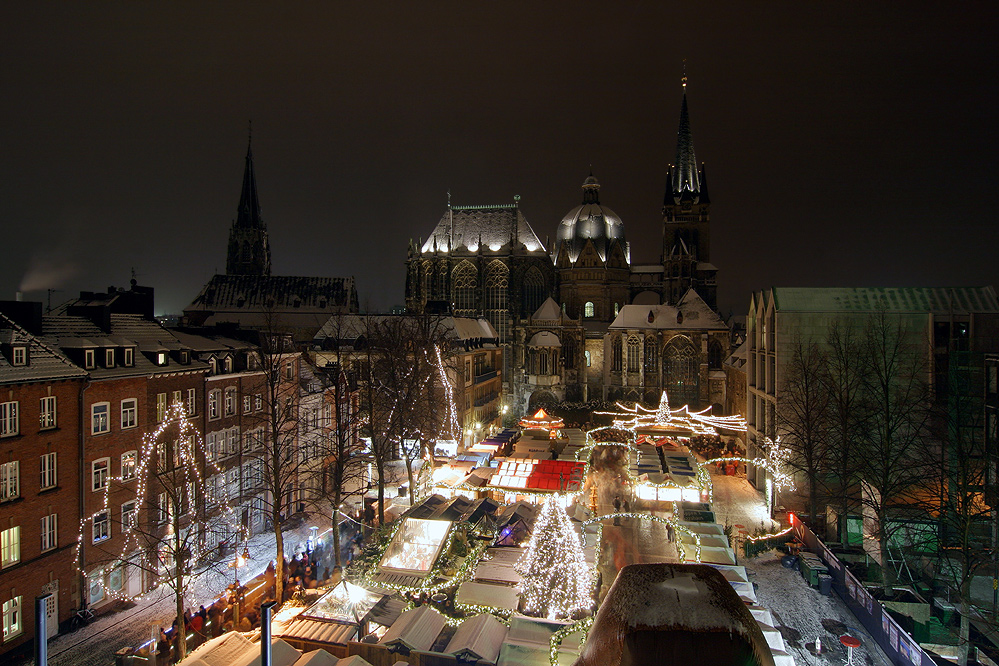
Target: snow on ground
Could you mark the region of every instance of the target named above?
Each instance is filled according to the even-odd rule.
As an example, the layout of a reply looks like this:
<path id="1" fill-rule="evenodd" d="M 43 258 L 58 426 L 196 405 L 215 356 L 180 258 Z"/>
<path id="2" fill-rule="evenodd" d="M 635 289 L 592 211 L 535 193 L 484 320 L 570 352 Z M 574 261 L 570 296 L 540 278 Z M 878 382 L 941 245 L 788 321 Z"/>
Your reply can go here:
<path id="1" fill-rule="evenodd" d="M 793 657 L 797 666 L 809 666 L 845 662 L 847 649 L 838 641 L 842 635 L 848 634 L 859 639 L 863 645 L 854 651 L 854 663 L 876 666 L 890 666 L 891 662 L 835 593 L 828 597 L 809 587 L 797 570 L 784 568 L 780 562 L 781 552 L 774 550 L 760 555 L 747 561 L 740 557 L 739 564 L 745 566 L 750 580 L 755 586 L 759 605 L 769 610 L 789 652 Z M 744 477 L 712 475 L 716 520 L 723 525 L 742 525 L 750 535 L 762 527 L 768 530 L 779 527 L 769 520 L 763 496 Z M 822 654 L 815 654 L 815 639 L 820 638 Z"/>
<path id="2" fill-rule="evenodd" d="M 49 641 L 49 666 L 112 666 L 115 662 L 115 652 L 124 647 L 136 647 L 146 642 L 161 627 L 170 627 L 175 616 L 173 591 L 162 585 L 140 598 L 135 606 L 113 613 L 103 615 L 87 626 L 76 631 L 57 636 Z M 240 581 L 247 581 L 262 573 L 274 556 L 275 540 L 273 532 L 263 532 L 251 537 L 247 546 L 252 556 L 247 566 L 240 569 Z M 195 610 L 202 604 L 208 606 L 232 580 L 232 570 L 226 573 L 214 573 L 194 583 L 186 605 Z M 330 526 L 327 518 L 324 522 L 305 522 L 301 527 L 284 532 L 284 550 L 289 560 L 309 536 L 309 528 L 314 525 L 320 527 L 320 533 Z M 33 663 L 33 657 L 29 657 L 12 663 L 11 666 L 28 666 Z"/>

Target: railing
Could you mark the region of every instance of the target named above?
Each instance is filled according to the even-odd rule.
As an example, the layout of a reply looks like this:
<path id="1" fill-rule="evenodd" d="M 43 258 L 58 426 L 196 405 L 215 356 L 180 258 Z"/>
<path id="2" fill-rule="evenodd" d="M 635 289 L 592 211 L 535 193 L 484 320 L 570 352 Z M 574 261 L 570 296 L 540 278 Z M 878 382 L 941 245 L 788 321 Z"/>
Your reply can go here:
<path id="1" fill-rule="evenodd" d="M 826 563 L 829 575 L 833 576 L 833 587 L 852 613 L 871 635 L 891 661 L 898 666 L 936 666 L 934 662 L 911 636 L 902 629 L 880 602 L 874 599 L 866 589 L 813 532 L 792 514 L 792 530 L 795 536 Z"/>

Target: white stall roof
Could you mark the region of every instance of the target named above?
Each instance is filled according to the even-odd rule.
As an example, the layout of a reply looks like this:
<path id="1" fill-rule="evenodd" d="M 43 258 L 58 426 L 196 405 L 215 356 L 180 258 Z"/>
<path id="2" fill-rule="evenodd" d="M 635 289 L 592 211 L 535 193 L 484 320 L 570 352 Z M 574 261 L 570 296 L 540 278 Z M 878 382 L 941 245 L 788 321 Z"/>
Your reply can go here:
<path id="1" fill-rule="evenodd" d="M 238 632 L 229 632 L 204 644 L 180 662 L 184 666 L 215 666 L 222 663 L 228 666 L 260 666 L 260 644 L 251 641 Z M 295 666 L 300 660 L 302 653 L 280 638 L 273 638 L 272 643 L 272 666 Z"/>
<path id="2" fill-rule="evenodd" d="M 723 535 L 709 534 L 699 534 L 701 548 L 708 546 L 727 548 L 729 547 L 729 539 Z M 695 544 L 695 537 L 686 533 L 680 532 L 679 536 L 684 544 Z"/>
<path id="3" fill-rule="evenodd" d="M 460 604 L 486 606 L 510 610 L 515 610 L 519 604 L 519 598 L 515 587 L 468 581 L 461 584 L 458 589 L 455 600 Z"/>
<path id="4" fill-rule="evenodd" d="M 678 521 L 678 525 L 685 527 L 692 532 L 700 534 L 711 534 L 724 535 L 724 527 L 717 523 L 696 522 L 688 521 Z"/>
<path id="5" fill-rule="evenodd" d="M 518 572 L 514 570 L 512 563 L 505 562 L 483 561 L 476 568 L 473 575 L 474 580 L 485 582 L 491 582 L 507 584 L 515 584 L 520 582 L 522 577 Z"/>
<path id="6" fill-rule="evenodd" d="M 294 666 L 337 666 L 343 662 L 324 650 L 315 650 L 305 654 L 296 662 Z"/>
<path id="7" fill-rule="evenodd" d="M 708 564 L 723 564 L 734 565 L 736 564 L 734 552 L 730 548 L 726 548 L 710 546 L 701 546 L 701 563 Z M 687 546 L 684 550 L 686 563 L 695 563 L 695 548 L 691 546 Z"/>
<path id="8" fill-rule="evenodd" d="M 401 644 L 412 650 L 426 651 L 432 647 L 445 625 L 445 620 L 443 615 L 429 606 L 421 606 L 402 613 L 396 621 L 386 632 L 378 643 L 384 645 L 394 645 Z"/>
<path id="9" fill-rule="evenodd" d="M 444 652 L 448 653 L 463 659 L 470 657 L 495 663 L 508 632 L 507 627 L 492 615 L 484 613 L 467 620 L 458 627 Z"/>

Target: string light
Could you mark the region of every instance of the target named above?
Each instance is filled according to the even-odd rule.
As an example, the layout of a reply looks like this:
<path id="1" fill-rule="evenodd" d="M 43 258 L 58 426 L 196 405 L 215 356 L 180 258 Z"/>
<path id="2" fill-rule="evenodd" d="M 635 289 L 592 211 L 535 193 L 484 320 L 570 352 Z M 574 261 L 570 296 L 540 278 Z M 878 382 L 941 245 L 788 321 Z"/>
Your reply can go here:
<path id="1" fill-rule="evenodd" d="M 590 589 L 592 585 L 593 573 L 585 561 L 580 538 L 562 505 L 560 495 L 554 494 L 546 501 L 535 523 L 527 551 L 513 567 L 523 576 L 520 584 L 522 603 L 525 612 L 538 614 L 552 620 L 562 617 L 570 617 L 576 612 L 588 609 L 591 605 Z"/>
<path id="2" fill-rule="evenodd" d="M 618 402 L 614 404 L 622 411 L 616 412 L 594 412 L 596 414 L 613 416 L 613 426 L 633 430 L 642 428 L 684 433 L 689 432 L 684 438 L 697 434 L 717 435 L 717 428 L 738 432 L 747 432 L 747 425 L 745 419 L 738 415 L 719 417 L 711 416 L 711 407 L 692 413 L 687 404 L 675 410 L 670 408 L 666 391 L 662 392 L 659 405 L 655 408 L 646 408 L 636 402 L 632 408 Z"/>

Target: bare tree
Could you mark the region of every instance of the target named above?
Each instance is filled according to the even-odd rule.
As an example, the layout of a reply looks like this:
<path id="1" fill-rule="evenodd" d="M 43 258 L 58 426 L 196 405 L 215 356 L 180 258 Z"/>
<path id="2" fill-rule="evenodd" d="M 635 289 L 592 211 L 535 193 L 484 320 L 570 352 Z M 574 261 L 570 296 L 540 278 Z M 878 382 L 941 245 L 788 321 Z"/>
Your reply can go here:
<path id="1" fill-rule="evenodd" d="M 926 452 L 927 458 L 936 458 L 940 463 L 937 474 L 927 475 L 921 488 L 925 495 L 927 512 L 938 516 L 941 552 L 938 561 L 940 571 L 957 590 L 961 621 L 959 633 L 959 665 L 964 666 L 968 659 L 970 628 L 971 585 L 974 578 L 993 566 L 998 555 L 991 533 L 991 510 L 985 501 L 984 492 L 988 479 L 986 441 L 983 398 L 985 394 L 984 369 L 979 353 L 951 350 L 949 354 L 948 387 L 945 400 L 939 401 L 935 413 L 935 435 Z"/>
<path id="2" fill-rule="evenodd" d="M 902 320 L 881 310 L 870 315 L 865 330 L 863 344 L 867 367 L 864 377 L 864 392 L 868 417 L 865 421 L 866 436 L 862 443 L 860 472 L 865 489 L 861 496 L 865 512 L 871 518 L 870 527 L 877 544 L 885 595 L 889 597 L 896 575 L 890 564 L 893 555 L 889 552 L 890 543 L 902 527 L 898 518 L 913 509 L 913 492 L 926 471 L 927 461 L 923 455 L 930 410 L 930 394 L 925 356 L 928 344 L 924 336 L 910 331 Z"/>
<path id="3" fill-rule="evenodd" d="M 854 488 L 856 484 L 859 464 L 858 445 L 865 417 L 864 376 L 867 364 L 864 358 L 865 347 L 862 343 L 862 335 L 855 326 L 843 320 L 837 320 L 832 323 L 827 335 L 826 372 L 822 375 L 829 398 L 829 440 L 830 470 L 832 474 L 830 493 L 837 499 L 839 513 L 841 517 L 839 540 L 847 543 L 847 517 L 856 505 Z"/>
<path id="4" fill-rule="evenodd" d="M 325 365 L 314 370 L 325 379 L 325 403 L 331 414 L 325 435 L 325 444 L 319 453 L 324 456 L 323 473 L 325 477 L 324 490 L 328 494 L 333 512 L 332 538 L 336 566 L 341 566 L 341 548 L 340 513 L 343 505 L 353 497 L 365 495 L 366 489 L 366 470 L 369 457 L 360 436 L 361 429 L 366 421 L 360 403 L 360 392 L 354 371 L 347 369 L 353 355 L 348 350 L 348 344 L 352 345 L 357 336 L 350 323 L 357 319 L 352 315 L 336 314 L 323 326 L 328 348 L 324 355 Z"/>
<path id="5" fill-rule="evenodd" d="M 104 505 L 100 511 L 85 519 L 81 535 L 92 531 L 94 544 L 87 550 L 115 579 L 110 593 L 123 593 L 127 576 L 144 573 L 173 592 L 179 634 L 177 638 L 178 658 L 183 658 L 187 651 L 184 623 L 185 604 L 195 584 L 205 580 L 212 592 L 221 592 L 226 585 L 228 563 L 220 559 L 215 546 L 229 537 L 236 525 L 224 484 L 215 484 L 220 470 L 209 457 L 196 430 L 187 417 L 182 403 L 173 403 L 162 425 L 154 432 L 146 435 L 136 459 L 123 468 L 121 476 L 109 479 L 105 487 Z M 117 502 L 128 497 L 118 510 Z"/>
<path id="6" fill-rule="evenodd" d="M 786 463 L 806 478 L 808 485 L 808 508 L 810 519 L 814 527 L 818 515 L 819 499 L 818 491 L 828 467 L 829 450 L 828 446 L 831 398 L 825 376 L 827 372 L 826 356 L 816 342 L 809 342 L 798 338 L 792 342 L 790 359 L 785 368 L 780 394 L 778 417 L 778 427 L 783 445 L 787 452 Z"/>

